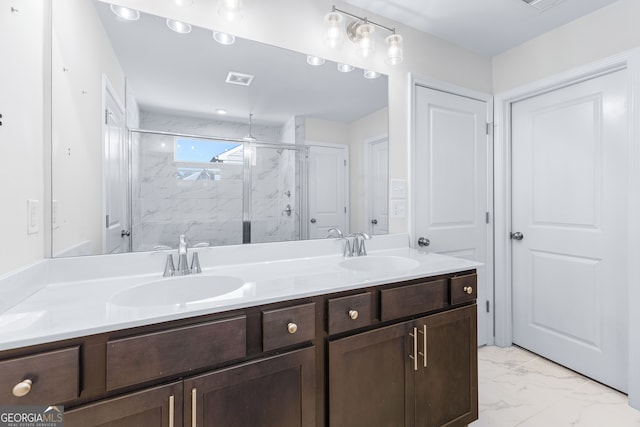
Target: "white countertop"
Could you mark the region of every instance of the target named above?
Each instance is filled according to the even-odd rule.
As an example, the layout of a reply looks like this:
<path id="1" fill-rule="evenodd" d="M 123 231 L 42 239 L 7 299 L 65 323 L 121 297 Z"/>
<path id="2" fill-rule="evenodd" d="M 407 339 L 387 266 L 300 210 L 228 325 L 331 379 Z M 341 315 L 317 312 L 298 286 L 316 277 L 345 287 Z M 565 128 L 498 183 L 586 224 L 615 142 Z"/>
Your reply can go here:
<path id="1" fill-rule="evenodd" d="M 224 265 L 208 268 L 203 265 L 201 276 L 211 276 L 211 286 L 215 286 L 217 276 L 229 276 L 241 279 L 245 283 L 238 289 L 219 297 L 186 303 L 157 306 L 125 306 L 114 304 L 114 296 L 132 287 L 152 281 L 163 280 L 160 272 L 72 280 L 49 283 L 25 299 L 0 314 L 0 350 L 4 350 L 173 320 L 232 310 L 252 306 L 354 289 L 381 284 L 472 269 L 482 265 L 475 262 L 401 247 L 399 248 L 369 251 L 369 257 L 402 257 L 418 261 L 410 268 L 372 269 L 376 271 L 361 271 L 345 268 L 339 264 L 346 260 L 340 254 Z"/>

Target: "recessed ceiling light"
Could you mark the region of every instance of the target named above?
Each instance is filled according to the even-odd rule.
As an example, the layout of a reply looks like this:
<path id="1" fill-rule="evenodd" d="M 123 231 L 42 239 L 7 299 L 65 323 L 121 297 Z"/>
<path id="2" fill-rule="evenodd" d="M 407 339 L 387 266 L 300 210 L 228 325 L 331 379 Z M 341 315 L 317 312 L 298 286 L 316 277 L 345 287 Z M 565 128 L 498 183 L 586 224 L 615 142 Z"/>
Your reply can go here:
<path id="1" fill-rule="evenodd" d="M 177 6 L 184 7 L 189 7 L 193 5 L 193 0 L 172 0 Z"/>
<path id="2" fill-rule="evenodd" d="M 231 45 L 235 43 L 235 36 L 227 33 L 220 32 L 214 31 L 213 33 L 213 37 L 217 43 L 224 45 Z"/>
<path id="3" fill-rule="evenodd" d="M 185 34 L 190 33 L 192 28 L 190 24 L 179 21 L 168 19 L 166 21 L 168 27 L 172 30 L 176 32 L 181 34 Z"/>
<path id="4" fill-rule="evenodd" d="M 111 4 L 110 8 L 113 13 L 120 18 L 127 21 L 137 21 L 140 17 L 140 12 L 136 10 L 125 7 L 115 5 Z"/>
<path id="5" fill-rule="evenodd" d="M 355 68 L 354 66 L 347 64 L 342 63 L 338 63 L 337 66 L 338 71 L 346 73 L 349 72 L 353 71 Z"/>
<path id="6" fill-rule="evenodd" d="M 367 79 L 375 79 L 379 77 L 380 75 L 380 73 L 370 70 L 364 70 L 364 77 Z"/>
<path id="7" fill-rule="evenodd" d="M 326 59 L 318 57 L 317 56 L 307 55 L 307 62 L 309 65 L 316 66 L 320 66 L 324 64 Z"/>
<path id="8" fill-rule="evenodd" d="M 216 114 L 221 115 L 225 115 L 227 114 L 227 110 L 225 109 L 220 108 L 215 110 Z"/>

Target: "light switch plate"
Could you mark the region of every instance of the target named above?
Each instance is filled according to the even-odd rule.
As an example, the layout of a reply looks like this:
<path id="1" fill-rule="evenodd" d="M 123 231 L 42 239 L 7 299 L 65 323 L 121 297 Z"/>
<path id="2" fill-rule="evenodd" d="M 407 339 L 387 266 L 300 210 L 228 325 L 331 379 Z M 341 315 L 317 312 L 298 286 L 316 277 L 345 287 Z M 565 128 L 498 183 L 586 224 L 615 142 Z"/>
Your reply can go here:
<path id="1" fill-rule="evenodd" d="M 391 186 L 391 190 L 390 199 L 406 199 L 406 179 L 393 179 L 390 182 Z"/>
<path id="2" fill-rule="evenodd" d="M 39 232 L 38 218 L 39 204 L 39 200 L 27 200 L 27 234 L 34 234 Z"/>
<path id="3" fill-rule="evenodd" d="M 396 218 L 402 218 L 406 217 L 406 201 L 404 200 L 391 200 L 391 217 Z"/>
<path id="4" fill-rule="evenodd" d="M 58 200 L 52 200 L 51 218 L 52 228 L 53 229 L 59 229 L 58 218 L 59 204 Z"/>

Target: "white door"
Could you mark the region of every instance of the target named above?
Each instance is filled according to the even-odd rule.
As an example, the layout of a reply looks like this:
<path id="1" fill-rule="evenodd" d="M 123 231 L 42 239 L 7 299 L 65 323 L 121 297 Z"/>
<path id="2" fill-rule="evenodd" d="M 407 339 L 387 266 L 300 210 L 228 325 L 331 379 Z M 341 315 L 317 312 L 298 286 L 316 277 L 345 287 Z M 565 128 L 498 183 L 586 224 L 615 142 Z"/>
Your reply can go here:
<path id="1" fill-rule="evenodd" d="M 429 240 L 428 250 L 435 252 L 480 262 L 485 264 L 478 268 L 478 344 L 482 345 L 491 342 L 493 333 L 492 294 L 488 285 L 488 252 L 490 228 L 488 223 L 489 203 L 490 171 L 488 165 L 491 141 L 487 133 L 488 107 L 485 101 L 416 86 L 414 182 L 414 239 L 422 237 Z"/>
<path id="2" fill-rule="evenodd" d="M 336 227 L 346 233 L 348 232 L 347 215 L 348 198 L 346 188 L 348 175 L 347 170 L 347 149 L 343 146 L 309 146 L 309 158 L 308 169 L 309 173 L 308 188 L 309 213 L 308 218 L 308 238 L 324 238 L 329 228 Z"/>
<path id="3" fill-rule="evenodd" d="M 622 391 L 627 390 L 627 306 L 626 291 L 627 158 L 626 71 L 619 71 L 514 103 L 512 107 L 512 232 L 522 233 L 522 240 L 512 240 L 513 342 Z"/>
<path id="4" fill-rule="evenodd" d="M 365 180 L 365 204 L 366 208 L 365 223 L 367 227 L 367 233 L 372 234 L 388 234 L 388 208 L 389 204 L 388 189 L 388 140 L 386 136 L 382 138 L 367 142 L 366 146 L 367 154 Z"/>
<path id="5" fill-rule="evenodd" d="M 109 85 L 105 82 L 105 102 L 103 128 L 103 141 L 104 157 L 103 161 L 104 213 L 104 253 L 113 253 L 128 252 L 129 242 L 128 198 L 128 160 L 126 138 L 126 127 L 124 119 L 124 112 L 120 105 L 115 99 Z"/>

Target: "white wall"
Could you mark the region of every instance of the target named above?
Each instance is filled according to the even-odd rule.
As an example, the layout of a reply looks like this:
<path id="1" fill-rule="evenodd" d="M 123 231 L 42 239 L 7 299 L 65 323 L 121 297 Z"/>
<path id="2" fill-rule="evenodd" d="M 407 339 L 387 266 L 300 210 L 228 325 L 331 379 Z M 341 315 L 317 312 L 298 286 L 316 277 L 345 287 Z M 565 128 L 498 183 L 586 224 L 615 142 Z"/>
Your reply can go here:
<path id="1" fill-rule="evenodd" d="M 57 201 L 57 227 L 53 231 L 53 255 L 89 239 L 93 253 L 102 253 L 103 206 L 102 157 L 102 74 L 106 75 L 122 105 L 125 101 L 125 84 L 123 72 L 91 2 L 84 0 L 66 0 L 62 2 L 54 2 L 52 12 L 52 85 L 53 89 L 52 122 L 52 182 L 52 198 Z"/>
<path id="2" fill-rule="evenodd" d="M 497 94 L 540 79 L 640 46 L 640 0 L 620 0 L 614 3 L 494 57 L 493 92 Z"/>
<path id="3" fill-rule="evenodd" d="M 0 123 L 0 220 L 2 235 L 0 249 L 0 275 L 43 258 L 45 241 L 43 215 L 45 203 L 44 198 L 43 173 L 44 92 L 43 57 L 47 24 L 45 2 L 7 0 L 0 9 L 0 39 L 2 43 L 0 74 Z M 27 199 L 40 201 L 36 220 L 39 227 L 38 234 L 27 235 Z M 19 11 L 12 12 L 11 7 Z"/>

